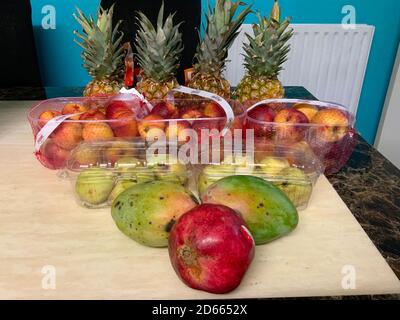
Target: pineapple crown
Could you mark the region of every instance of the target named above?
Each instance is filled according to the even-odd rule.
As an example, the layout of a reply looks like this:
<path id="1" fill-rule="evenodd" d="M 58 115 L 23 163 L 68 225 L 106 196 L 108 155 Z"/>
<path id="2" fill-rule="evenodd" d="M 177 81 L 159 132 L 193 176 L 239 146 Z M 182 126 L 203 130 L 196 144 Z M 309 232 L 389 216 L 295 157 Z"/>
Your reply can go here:
<path id="1" fill-rule="evenodd" d="M 283 63 L 287 60 L 287 56 L 290 50 L 290 45 L 287 43 L 294 33 L 292 29 L 287 30 L 290 22 L 290 18 L 288 18 L 282 22 L 279 21 L 280 17 L 280 11 L 277 1 L 275 0 L 274 6 L 271 15 L 270 19 L 263 17 L 258 12 L 258 23 L 253 25 L 254 36 L 246 34 L 249 43 L 244 44 L 244 64 L 250 76 L 265 76 L 269 78 L 276 78 L 281 70 Z"/>
<path id="2" fill-rule="evenodd" d="M 183 49 L 182 33 L 179 32 L 179 27 L 182 22 L 176 25 L 173 24 L 173 18 L 175 14 L 169 14 L 164 23 L 164 3 L 162 3 L 158 16 L 156 26 L 153 26 L 149 19 L 141 12 L 138 12 L 137 20 L 139 28 L 136 37 L 136 45 L 137 52 L 136 56 L 139 64 L 143 69 L 145 76 L 159 82 L 167 81 L 175 77 L 176 72 L 180 65 L 180 55 Z"/>
<path id="3" fill-rule="evenodd" d="M 122 21 L 119 21 L 113 29 L 112 22 L 114 5 L 108 10 L 104 10 L 101 6 L 97 12 L 97 20 L 95 21 L 90 14 L 88 18 L 77 7 L 77 14 L 72 14 L 83 30 L 83 34 L 74 30 L 75 35 L 83 41 L 74 40 L 83 50 L 81 56 L 83 60 L 83 65 L 90 75 L 96 79 L 110 78 L 112 79 L 117 78 L 119 72 L 123 66 L 123 48 L 121 45 L 123 34 L 118 29 Z"/>
<path id="4" fill-rule="evenodd" d="M 215 8 L 213 9 L 209 6 L 206 18 L 206 24 L 204 36 L 197 48 L 194 58 L 194 70 L 201 73 L 212 74 L 219 76 L 224 68 L 226 59 L 228 54 L 228 50 L 239 33 L 238 30 L 245 18 L 251 11 L 251 6 L 246 6 L 235 18 L 236 12 L 240 6 L 246 5 L 245 3 L 237 1 L 236 3 L 229 0 L 216 0 Z"/>

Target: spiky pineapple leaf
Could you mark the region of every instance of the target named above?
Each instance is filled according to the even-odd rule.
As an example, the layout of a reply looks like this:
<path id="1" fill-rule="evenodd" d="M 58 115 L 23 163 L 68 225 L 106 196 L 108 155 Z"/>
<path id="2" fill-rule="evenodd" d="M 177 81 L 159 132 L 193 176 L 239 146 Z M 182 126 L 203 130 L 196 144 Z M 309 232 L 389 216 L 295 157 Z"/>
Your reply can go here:
<path id="1" fill-rule="evenodd" d="M 83 60 L 83 65 L 90 75 L 95 79 L 116 78 L 120 70 L 123 66 L 123 48 L 121 44 L 123 37 L 123 33 L 118 30 L 122 21 L 118 21 L 113 29 L 112 22 L 114 5 L 108 10 L 104 10 L 101 6 L 97 12 L 97 17 L 96 21 L 90 14 L 88 17 L 77 7 L 77 14 L 74 13 L 73 16 L 83 29 L 82 32 L 74 31 L 75 36 L 81 41 L 74 39 L 74 42 L 78 44 L 83 50 L 81 56 Z"/>
<path id="2" fill-rule="evenodd" d="M 290 17 L 282 22 L 277 21 L 273 17 L 269 19 L 262 17 L 258 12 L 258 23 L 253 24 L 253 35 L 245 33 L 248 43 L 243 44 L 244 54 L 244 65 L 247 70 L 247 73 L 252 76 L 265 76 L 269 78 L 276 78 L 281 70 L 283 63 L 287 60 L 287 56 L 290 50 L 290 45 L 287 43 L 293 34 L 293 29 L 288 29 L 290 22 Z"/>
<path id="3" fill-rule="evenodd" d="M 136 18 L 138 25 L 138 31 L 136 37 L 136 46 L 137 52 L 136 56 L 139 64 L 143 69 L 145 76 L 159 82 L 167 81 L 175 76 L 180 64 L 179 61 L 183 48 L 182 33 L 179 32 L 179 28 L 182 22 L 174 25 L 173 19 L 175 14 L 169 14 L 164 22 L 164 2 L 162 4 L 158 14 L 156 27 L 151 22 L 142 12 L 138 12 Z"/>
<path id="4" fill-rule="evenodd" d="M 251 11 L 251 6 L 247 6 L 239 13 L 235 16 L 239 8 L 246 5 L 245 3 L 239 1 L 233 2 L 229 0 L 217 0 L 214 8 L 208 7 L 208 12 L 206 16 L 206 23 L 204 35 L 197 48 L 194 60 L 194 68 L 196 72 L 207 74 L 212 74 L 219 76 L 224 68 L 229 49 L 238 34 L 238 30 L 242 24 L 245 18 Z"/>

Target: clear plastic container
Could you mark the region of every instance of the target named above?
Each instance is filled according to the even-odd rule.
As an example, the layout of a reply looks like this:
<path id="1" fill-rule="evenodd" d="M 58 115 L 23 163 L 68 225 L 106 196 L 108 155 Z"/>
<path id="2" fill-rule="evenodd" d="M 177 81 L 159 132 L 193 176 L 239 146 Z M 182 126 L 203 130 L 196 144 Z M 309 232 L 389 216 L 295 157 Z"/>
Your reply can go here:
<path id="1" fill-rule="evenodd" d="M 71 118 L 59 120 L 60 125 L 36 148 L 35 155 L 44 166 L 51 169 L 62 169 L 72 149 L 76 147 L 80 142 L 111 141 L 118 137 L 131 141 L 139 137 L 144 140 L 157 139 L 160 133 L 170 138 L 172 130 L 171 125 L 176 131 L 176 139 L 181 141 L 181 130 L 187 128 L 200 133 L 202 129 L 216 129 L 219 133 L 226 127 L 233 129 L 241 129 L 247 116 L 242 105 L 233 99 L 228 101 L 235 116 L 234 121 L 228 124 L 225 113 L 221 113 L 221 108 L 210 100 L 189 96 L 184 99 L 170 99 L 162 101 L 151 101 L 149 106 L 135 97 L 133 100 L 124 100 L 118 96 L 111 98 L 60 98 L 45 100 L 36 105 L 30 110 L 28 117 L 36 144 L 43 134 L 42 128 L 52 118 L 65 114 L 77 114 Z"/>
<path id="2" fill-rule="evenodd" d="M 103 142 L 81 143 L 72 151 L 63 171 L 63 176 L 68 178 L 71 182 L 73 192 L 78 203 L 83 206 L 90 208 L 98 208 L 110 206 L 113 200 L 123 191 L 130 187 L 144 182 L 158 180 L 169 181 L 187 187 L 190 181 L 192 171 L 188 165 L 179 162 L 177 157 L 168 153 L 173 145 L 166 145 L 163 154 L 158 147 L 150 146 L 140 139 L 134 141 L 116 140 Z"/>
<path id="3" fill-rule="evenodd" d="M 204 193 L 207 188 L 217 181 L 225 177 L 233 175 L 249 175 L 259 177 L 271 182 L 280 188 L 285 193 L 298 209 L 305 209 L 308 204 L 315 184 L 319 177 L 324 171 L 323 165 L 306 143 L 302 142 L 296 145 L 283 145 L 258 139 L 254 143 L 254 152 L 247 149 L 244 142 L 243 147 L 239 149 L 234 146 L 229 150 L 224 147 L 219 161 L 204 165 L 199 166 L 196 176 L 196 188 L 200 196 Z"/>
<path id="4" fill-rule="evenodd" d="M 253 129 L 255 136 L 276 143 L 291 145 L 301 142 L 306 142 L 312 149 L 318 158 L 322 161 L 325 168 L 325 173 L 330 174 L 339 171 L 347 162 L 354 148 L 356 142 L 355 135 L 356 133 L 353 127 L 355 119 L 354 115 L 343 106 L 334 103 L 294 99 L 272 99 L 259 102 L 247 109 L 246 129 Z"/>

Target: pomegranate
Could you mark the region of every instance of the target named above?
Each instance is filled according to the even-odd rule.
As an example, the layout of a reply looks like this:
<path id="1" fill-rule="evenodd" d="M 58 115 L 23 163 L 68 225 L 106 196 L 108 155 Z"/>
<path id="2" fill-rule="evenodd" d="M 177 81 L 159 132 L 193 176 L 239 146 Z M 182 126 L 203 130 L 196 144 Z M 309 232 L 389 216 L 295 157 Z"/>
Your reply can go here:
<path id="1" fill-rule="evenodd" d="M 254 256 L 255 243 L 242 218 L 232 209 L 222 205 L 208 204 L 202 204 L 192 209 L 181 216 L 172 228 L 169 239 L 169 256 L 174 269 L 183 282 L 192 288 L 218 294 L 230 292 L 238 287 L 248 268 Z"/>

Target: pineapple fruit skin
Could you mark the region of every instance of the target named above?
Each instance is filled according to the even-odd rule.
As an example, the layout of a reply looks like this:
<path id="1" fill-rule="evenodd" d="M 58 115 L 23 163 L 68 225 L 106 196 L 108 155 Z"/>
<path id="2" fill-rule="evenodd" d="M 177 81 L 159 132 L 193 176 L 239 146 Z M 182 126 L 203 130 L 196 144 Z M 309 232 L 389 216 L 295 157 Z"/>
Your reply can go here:
<path id="1" fill-rule="evenodd" d="M 285 93 L 284 88 L 280 81 L 277 79 L 272 79 L 268 77 L 264 76 L 254 76 L 246 75 L 241 81 L 238 85 L 235 92 L 237 100 L 243 103 L 249 100 L 254 100 L 259 101 L 267 99 L 276 99 L 283 98 Z"/>
<path id="2" fill-rule="evenodd" d="M 157 100 L 162 99 L 166 97 L 169 91 L 170 91 L 179 85 L 178 81 L 174 78 L 167 81 L 162 82 L 156 81 L 150 78 L 145 78 L 137 83 L 136 89 L 140 92 L 149 100 Z"/>
<path id="3" fill-rule="evenodd" d="M 93 80 L 89 82 L 86 86 L 84 91 L 83 94 L 85 97 L 105 97 L 112 96 L 118 94 L 118 93 L 122 86 L 122 83 L 116 80 L 106 79 L 96 80 L 98 79 L 93 79 Z"/>
<path id="4" fill-rule="evenodd" d="M 231 95 L 231 88 L 230 84 L 226 79 L 209 74 L 197 73 L 191 80 L 188 85 L 189 87 L 200 90 L 204 90 L 218 95 L 226 99 L 229 99 Z"/>

